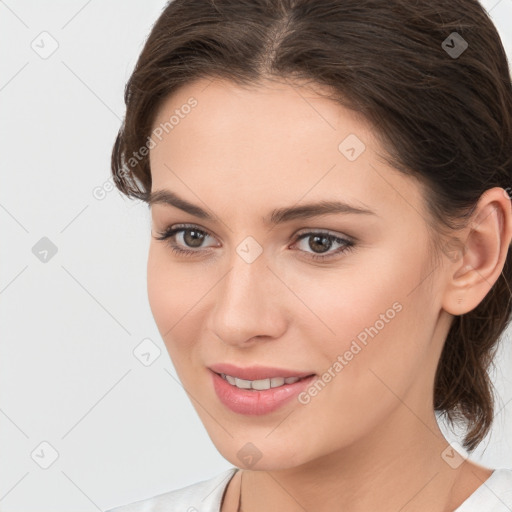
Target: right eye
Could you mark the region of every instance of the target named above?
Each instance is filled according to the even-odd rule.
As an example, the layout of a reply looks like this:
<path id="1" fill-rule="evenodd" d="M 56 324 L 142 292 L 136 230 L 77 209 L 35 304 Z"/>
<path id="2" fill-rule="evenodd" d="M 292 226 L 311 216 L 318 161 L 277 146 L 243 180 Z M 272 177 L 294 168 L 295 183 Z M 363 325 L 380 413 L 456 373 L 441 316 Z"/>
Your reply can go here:
<path id="1" fill-rule="evenodd" d="M 211 236 L 205 231 L 194 226 L 182 225 L 180 226 L 172 226 L 161 232 L 157 233 L 161 236 L 155 238 L 158 240 L 162 240 L 167 241 L 167 243 L 171 248 L 173 252 L 179 255 L 194 255 L 203 251 L 186 249 L 186 247 L 197 247 L 207 237 Z M 176 244 L 177 235 L 184 241 L 180 244 Z"/>

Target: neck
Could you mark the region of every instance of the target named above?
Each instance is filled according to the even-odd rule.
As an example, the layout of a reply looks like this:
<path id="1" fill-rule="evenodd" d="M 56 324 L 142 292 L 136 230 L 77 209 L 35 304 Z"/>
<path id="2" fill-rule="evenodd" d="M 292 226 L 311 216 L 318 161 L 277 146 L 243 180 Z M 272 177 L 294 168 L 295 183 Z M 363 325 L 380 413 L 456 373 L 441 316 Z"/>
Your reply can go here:
<path id="1" fill-rule="evenodd" d="M 454 469 L 441 455 L 448 444 L 438 426 L 434 415 L 426 422 L 413 414 L 406 406 L 398 407 L 394 420 L 374 430 L 371 434 L 351 445 L 325 456 L 292 468 L 254 471 L 243 471 L 243 484 L 241 488 L 241 512 L 255 512 L 259 510 L 290 512 L 309 510 L 320 512 L 338 510 L 345 512 L 366 512 L 371 509 L 383 512 L 442 512 L 455 509 L 490 475 L 490 471 L 466 461 Z M 473 472 L 474 468 L 480 468 L 479 479 L 456 486 L 463 473 Z"/>

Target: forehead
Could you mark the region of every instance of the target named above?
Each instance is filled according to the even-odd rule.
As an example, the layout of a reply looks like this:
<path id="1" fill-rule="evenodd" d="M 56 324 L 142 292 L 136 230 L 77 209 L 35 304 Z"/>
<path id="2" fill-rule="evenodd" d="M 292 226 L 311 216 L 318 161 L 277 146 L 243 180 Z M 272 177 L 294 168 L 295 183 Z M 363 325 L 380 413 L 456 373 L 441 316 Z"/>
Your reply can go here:
<path id="1" fill-rule="evenodd" d="M 274 147 L 312 140 L 310 145 L 318 145 L 324 140 L 323 150 L 331 147 L 344 132 L 356 134 L 369 143 L 375 144 L 374 135 L 370 126 L 358 113 L 346 108 L 327 97 L 329 90 L 321 85 L 286 81 L 268 80 L 248 86 L 239 85 L 227 80 L 202 78 L 181 87 L 166 99 L 160 107 L 155 118 L 153 129 L 159 127 L 163 128 L 173 118 L 164 135 L 182 132 L 195 132 L 197 136 L 206 135 L 220 140 L 226 136 L 238 143 L 258 140 L 259 144 L 269 144 Z M 331 131 L 331 137 L 324 136 Z"/>
<path id="2" fill-rule="evenodd" d="M 385 206 L 398 207 L 396 198 L 405 195 L 414 203 L 414 195 L 421 200 L 415 189 L 416 185 L 399 172 L 385 165 L 379 155 L 382 150 L 370 125 L 360 115 L 324 96 L 326 89 L 283 82 L 269 82 L 252 87 L 243 87 L 228 81 L 201 79 L 180 88 L 161 105 L 153 125 L 153 133 L 160 128 L 159 137 L 152 137 L 156 144 L 150 152 L 150 162 L 153 182 L 152 190 L 170 189 L 194 202 L 194 196 L 214 198 L 218 192 L 221 202 L 229 193 L 232 203 L 257 208 L 263 196 L 266 202 L 278 206 L 303 200 L 332 199 L 336 196 L 360 204 L 373 205 L 376 210 Z M 347 144 L 356 148 L 356 158 L 347 158 Z"/>

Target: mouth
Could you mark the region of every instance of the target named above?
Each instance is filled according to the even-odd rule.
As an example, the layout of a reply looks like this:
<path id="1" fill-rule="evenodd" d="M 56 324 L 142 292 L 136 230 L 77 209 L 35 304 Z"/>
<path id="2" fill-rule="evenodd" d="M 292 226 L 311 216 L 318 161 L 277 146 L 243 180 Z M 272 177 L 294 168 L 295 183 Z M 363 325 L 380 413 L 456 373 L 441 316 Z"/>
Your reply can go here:
<path id="1" fill-rule="evenodd" d="M 241 379 L 227 374 L 214 372 L 231 385 L 243 390 L 249 390 L 260 391 L 277 388 L 281 387 L 285 385 L 294 384 L 302 380 L 307 379 L 315 375 L 316 374 L 311 374 L 301 377 L 274 377 L 270 378 L 253 380 Z"/>
<path id="2" fill-rule="evenodd" d="M 299 405 L 299 400 L 294 400 L 312 384 L 318 376 L 314 373 L 285 369 L 262 367 L 239 368 L 232 365 L 223 364 L 209 367 L 211 373 L 213 388 L 220 402 L 227 408 L 236 413 L 246 415 L 262 415 L 271 413 L 286 404 L 291 404 L 295 401 L 295 406 Z"/>
<path id="3" fill-rule="evenodd" d="M 282 368 L 261 366 L 241 367 L 228 363 L 220 363 L 209 366 L 210 370 L 219 375 L 224 375 L 236 379 L 248 381 L 256 381 L 270 379 L 281 379 L 294 378 L 301 379 L 305 377 L 309 377 L 316 374 L 311 371 L 305 371 Z"/>

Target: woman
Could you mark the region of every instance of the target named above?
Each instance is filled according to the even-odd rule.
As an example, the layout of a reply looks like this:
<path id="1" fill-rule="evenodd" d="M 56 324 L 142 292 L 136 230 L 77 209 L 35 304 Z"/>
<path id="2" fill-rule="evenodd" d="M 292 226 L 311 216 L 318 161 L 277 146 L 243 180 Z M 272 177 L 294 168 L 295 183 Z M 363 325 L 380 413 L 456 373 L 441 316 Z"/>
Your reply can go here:
<path id="1" fill-rule="evenodd" d="M 209 480 L 113 510 L 117 512 L 178 511 L 243 512 L 298 511 L 505 512 L 512 508 L 512 469 L 480 466 L 466 457 L 489 432 L 495 410 L 491 383 L 487 371 L 510 314 L 512 214 L 509 193 L 512 175 L 512 89 L 506 55 L 495 27 L 478 1 L 334 0 L 177 0 L 168 5 L 154 26 L 126 88 L 126 117 L 113 149 L 112 169 L 117 188 L 128 196 L 146 201 L 152 212 L 152 234 L 148 262 L 148 294 L 153 316 L 181 381 L 217 449 L 235 467 Z M 449 444 L 438 427 L 436 413 L 467 429 L 461 447 Z"/>

